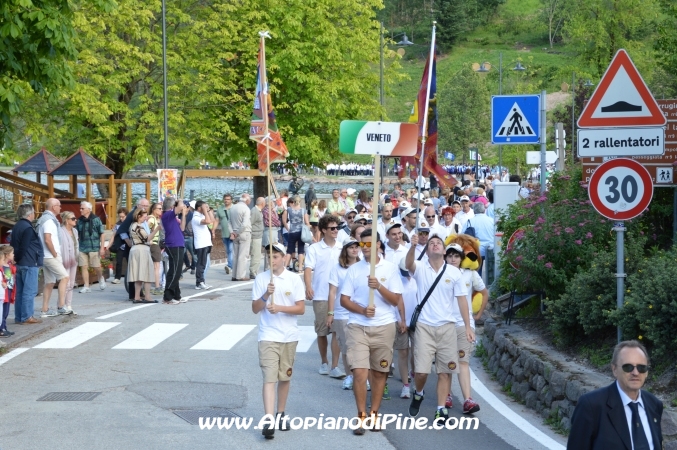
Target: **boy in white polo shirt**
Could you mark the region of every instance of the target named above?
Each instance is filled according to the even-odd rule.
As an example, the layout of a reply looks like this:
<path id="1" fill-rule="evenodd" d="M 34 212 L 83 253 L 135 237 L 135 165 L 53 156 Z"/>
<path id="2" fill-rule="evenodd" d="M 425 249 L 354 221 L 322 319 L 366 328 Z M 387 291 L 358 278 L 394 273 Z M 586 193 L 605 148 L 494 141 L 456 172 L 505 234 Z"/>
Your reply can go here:
<path id="1" fill-rule="evenodd" d="M 271 263 L 272 271 L 272 281 L 270 270 L 257 275 L 252 291 L 252 311 L 256 314 L 260 312 L 258 342 L 259 361 L 263 376 L 263 399 L 265 414 L 273 416 L 275 409 L 275 383 L 277 383 L 277 405 L 276 424 L 283 431 L 289 430 L 284 412 L 289 391 L 299 333 L 296 316 L 305 314 L 305 297 L 304 286 L 298 276 L 285 269 L 284 258 L 286 250 L 281 243 L 272 244 L 273 255 Z M 274 438 L 275 424 L 265 424 L 262 433 L 266 439 Z M 270 246 L 266 246 L 266 251 L 270 252 Z"/>
<path id="2" fill-rule="evenodd" d="M 353 388 L 359 418 L 363 424 L 366 417 L 366 383 L 370 369 L 372 378 L 371 417 L 376 420 L 393 356 L 393 345 L 396 335 L 397 307 L 401 301 L 402 286 L 398 267 L 377 255 L 378 260 L 375 265 L 375 277 L 370 277 L 371 235 L 373 230 L 369 229 L 361 232 L 359 245 L 362 249 L 363 259 L 349 267 L 341 291 L 341 305 L 350 312 L 346 332 L 348 362 L 353 373 L 354 381 Z M 369 306 L 369 289 L 374 288 L 374 306 Z M 357 435 L 363 435 L 365 430 L 363 425 L 353 431 Z M 371 431 L 378 431 L 378 427 L 373 427 Z M 377 237 L 377 243 L 381 240 Z"/>

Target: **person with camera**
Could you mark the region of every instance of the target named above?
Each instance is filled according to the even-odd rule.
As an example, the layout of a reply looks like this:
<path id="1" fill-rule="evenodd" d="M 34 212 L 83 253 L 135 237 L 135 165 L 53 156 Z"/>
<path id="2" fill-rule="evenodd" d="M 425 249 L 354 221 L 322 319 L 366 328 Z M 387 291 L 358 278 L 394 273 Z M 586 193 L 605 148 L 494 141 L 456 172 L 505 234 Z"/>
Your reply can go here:
<path id="1" fill-rule="evenodd" d="M 186 210 L 185 203 L 168 196 L 164 201 L 162 205 L 163 212 L 161 218 L 162 224 L 165 234 L 165 250 L 169 259 L 169 265 L 167 273 L 163 299 L 165 303 L 170 304 L 184 303 L 188 300 L 182 299 L 179 283 L 183 258 L 185 241 L 183 233 L 186 227 Z"/>
<path id="2" fill-rule="evenodd" d="M 208 225 L 214 223 L 214 214 L 208 203 L 198 199 L 195 206 L 195 211 L 193 215 L 192 222 L 194 237 L 194 246 L 197 259 L 196 272 L 196 290 L 208 289 L 212 287 L 206 284 L 205 273 L 207 262 L 212 246 L 213 231 L 209 229 Z"/>

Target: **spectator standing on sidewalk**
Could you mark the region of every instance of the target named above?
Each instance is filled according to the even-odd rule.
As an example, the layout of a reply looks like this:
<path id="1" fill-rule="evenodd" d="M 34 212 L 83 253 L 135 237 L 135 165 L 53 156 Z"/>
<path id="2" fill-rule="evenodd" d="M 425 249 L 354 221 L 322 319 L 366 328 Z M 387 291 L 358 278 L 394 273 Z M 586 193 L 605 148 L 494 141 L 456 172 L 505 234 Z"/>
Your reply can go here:
<path id="1" fill-rule="evenodd" d="M 314 183 L 310 183 L 308 189 L 305 194 L 304 198 L 305 206 L 306 210 L 309 215 L 311 214 L 311 205 L 313 201 L 317 200 L 317 197 L 314 188 Z"/>
<path id="2" fill-rule="evenodd" d="M 226 250 L 227 262 L 225 269 L 226 274 L 230 274 L 234 264 L 233 259 L 233 241 L 231 238 L 231 226 L 230 226 L 232 202 L 232 194 L 226 193 L 223 197 L 223 204 L 217 206 L 216 217 L 217 220 L 215 226 L 220 226 L 223 244 Z"/>
<path id="3" fill-rule="evenodd" d="M 119 284 L 123 274 L 123 264 L 125 249 L 125 244 L 123 243 L 120 247 L 116 253 L 115 270 L 115 277 L 111 284 Z M 128 213 L 127 209 L 123 207 L 117 209 L 118 221 L 115 225 L 114 230 L 116 234 L 120 227 L 125 220 Z"/>
<path id="4" fill-rule="evenodd" d="M 165 303 L 174 304 L 178 302 L 184 303 L 188 300 L 182 298 L 179 284 L 184 248 L 184 239 L 183 232 L 187 225 L 186 208 L 184 202 L 175 199 L 171 197 L 166 197 L 163 203 L 163 213 L 161 218 L 163 227 L 165 231 L 165 250 L 168 256 L 169 262 L 169 266 L 166 277 L 165 289 L 163 295 L 163 299 Z"/>
<path id="5" fill-rule="evenodd" d="M 161 286 L 162 276 L 162 250 L 160 244 L 161 239 L 164 239 L 164 232 L 161 221 L 162 211 L 162 203 L 153 203 L 148 219 L 148 226 L 152 231 L 156 226 L 160 226 L 160 231 L 156 233 L 150 245 L 151 255 L 154 267 L 155 282 L 155 286 L 151 291 L 151 295 L 163 295 L 163 290 Z"/>
<path id="6" fill-rule="evenodd" d="M 0 337 L 8 337 L 16 333 L 8 331 L 6 320 L 9 314 L 10 304 L 15 303 L 14 294 L 14 284 L 16 268 L 13 264 L 14 252 L 12 247 L 7 245 L 0 248 L 0 268 L 2 271 L 2 287 L 4 291 L 2 314 L 2 322 L 0 326 Z"/>
<path id="7" fill-rule="evenodd" d="M 28 204 L 21 204 L 17 210 L 17 221 L 12 230 L 10 244 L 14 250 L 16 266 L 15 323 L 20 324 L 29 324 L 42 323 L 40 319 L 33 317 L 34 309 L 34 299 L 37 295 L 39 268 L 43 266 L 44 251 L 38 234 L 31 223 L 35 218 L 35 212 L 33 206 Z"/>
<path id="8" fill-rule="evenodd" d="M 252 235 L 250 247 L 250 264 L 249 275 L 251 279 L 255 278 L 258 273 L 262 255 L 262 246 L 263 230 L 264 228 L 262 210 L 266 201 L 263 197 L 259 197 L 251 211 L 251 223 Z"/>
<path id="9" fill-rule="evenodd" d="M 192 222 L 194 237 L 194 243 L 197 260 L 196 273 L 196 290 L 207 289 L 212 288 L 206 283 L 205 276 L 205 272 L 207 265 L 207 259 L 211 250 L 212 244 L 213 231 L 208 229 L 208 225 L 214 223 L 214 218 L 213 211 L 205 201 L 197 200 L 195 207 L 195 211 L 193 215 Z"/>
<path id="10" fill-rule="evenodd" d="M 55 198 L 51 198 L 46 201 L 45 210 L 37 223 L 38 233 L 43 246 L 44 258 L 44 262 L 43 273 L 44 277 L 43 300 L 41 318 L 52 317 L 62 314 L 69 314 L 65 308 L 65 296 L 68 283 L 72 282 L 69 278 L 62 261 L 61 245 L 59 239 L 59 231 L 60 223 L 56 216 L 60 213 L 61 207 L 60 201 Z M 57 311 L 49 310 L 49 303 L 53 288 L 58 279 L 58 296 Z"/>
<path id="11" fill-rule="evenodd" d="M 189 201 L 184 200 L 184 205 L 185 207 L 181 215 L 186 217 L 185 221 L 186 225 L 183 231 L 185 251 L 183 258 L 183 261 L 185 265 L 184 273 L 190 270 L 190 274 L 194 276 L 197 260 L 194 247 L 194 234 L 192 224 L 192 220 L 195 208 L 195 201 Z"/>
<path id="12" fill-rule="evenodd" d="M 138 199 L 136 205 L 129 213 L 118 229 L 117 233 L 125 242 L 124 258 L 125 258 L 129 261 L 129 256 L 131 251 L 131 247 L 133 243 L 129 233 L 130 228 L 133 222 L 135 222 L 134 215 L 137 209 L 143 209 L 147 212 L 150 207 L 150 203 L 148 199 L 142 197 Z M 129 280 L 129 273 L 126 278 L 128 285 L 128 297 L 131 302 L 135 299 L 135 283 Z"/>
<path id="13" fill-rule="evenodd" d="M 230 211 L 231 239 L 233 243 L 233 281 L 249 281 L 248 273 L 250 265 L 250 261 L 249 257 L 251 244 L 251 212 L 249 208 L 250 197 L 247 193 L 243 193 L 240 197 L 239 203 L 234 204 Z"/>
<path id="14" fill-rule="evenodd" d="M 77 273 L 79 258 L 79 234 L 76 227 L 77 219 L 71 211 L 61 212 L 61 227 L 59 227 L 59 238 L 62 245 L 61 249 L 62 253 L 62 259 L 64 267 L 68 273 L 70 280 L 75 280 Z M 65 307 L 69 312 L 69 314 L 76 314 L 72 308 L 72 299 L 74 287 L 74 282 L 69 282 L 66 289 L 65 302 Z"/>
<path id="15" fill-rule="evenodd" d="M 81 215 L 77 222 L 77 228 L 80 239 L 80 250 L 78 264 L 80 267 L 84 285 L 79 292 L 84 293 L 90 292 L 89 283 L 89 267 L 93 268 L 99 283 L 100 290 L 104 290 L 106 286 L 105 281 L 102 275 L 101 264 L 100 258 L 105 255 L 104 240 L 104 229 L 101 221 L 96 215 L 92 213 L 92 207 L 91 203 L 85 201 L 81 203 L 80 209 Z"/>

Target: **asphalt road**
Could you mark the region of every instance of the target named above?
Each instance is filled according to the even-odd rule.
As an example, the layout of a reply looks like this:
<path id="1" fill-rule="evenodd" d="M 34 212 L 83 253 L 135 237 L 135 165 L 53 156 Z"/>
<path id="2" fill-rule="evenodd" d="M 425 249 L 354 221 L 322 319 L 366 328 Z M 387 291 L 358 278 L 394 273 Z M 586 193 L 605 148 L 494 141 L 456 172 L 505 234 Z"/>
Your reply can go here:
<path id="1" fill-rule="evenodd" d="M 273 441 L 265 441 L 254 427 L 262 416 L 261 379 L 257 353 L 257 317 L 250 310 L 251 283 L 232 283 L 220 266 L 212 266 L 206 279 L 217 289 L 205 292 L 192 290 L 194 279 L 187 273 L 182 283 L 184 294 L 196 296 L 187 303 L 174 306 L 158 304 L 137 308 L 127 301 L 123 287 L 110 285 L 106 291 L 95 290 L 90 294 L 75 294 L 73 307 L 79 314 L 24 342 L 0 359 L 0 373 L 5 385 L 0 418 L 0 449 L 146 449 L 277 448 L 314 449 L 341 445 L 350 448 L 462 448 L 523 449 L 564 448 L 566 440 L 543 425 L 542 419 L 509 399 L 485 373 L 477 359 L 473 361 L 475 400 L 481 404 L 476 430 L 395 430 L 390 427 L 381 433 L 369 432 L 358 438 L 348 430 L 309 429 L 277 433 Z M 286 412 L 293 417 L 354 417 L 355 409 L 352 391 L 341 390 L 341 381 L 317 374 L 320 361 L 312 331 L 312 306 L 298 321 L 303 328 Z M 203 429 L 179 417 L 193 415 L 254 418 L 249 430 Z M 393 400 L 384 401 L 380 412 L 407 415 L 408 400 L 398 398 L 402 383 L 394 377 L 388 380 Z M 98 393 L 92 400 L 70 401 L 43 401 L 48 393 Z M 456 383 L 452 415 L 461 418 L 459 389 Z M 432 396 L 424 401 L 422 415 L 435 412 Z M 430 377 L 427 390 L 434 391 L 435 376 Z"/>

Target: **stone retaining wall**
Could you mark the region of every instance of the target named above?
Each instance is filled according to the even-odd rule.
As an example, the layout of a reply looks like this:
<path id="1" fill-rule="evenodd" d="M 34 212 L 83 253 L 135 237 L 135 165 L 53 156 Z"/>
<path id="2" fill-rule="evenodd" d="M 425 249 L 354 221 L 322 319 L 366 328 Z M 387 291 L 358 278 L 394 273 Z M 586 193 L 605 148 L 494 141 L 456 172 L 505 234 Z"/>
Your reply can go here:
<path id="1" fill-rule="evenodd" d="M 507 326 L 492 320 L 487 320 L 484 326 L 483 345 L 486 350 L 488 362 L 487 367 L 501 385 L 509 390 L 516 399 L 537 412 L 545 419 L 550 419 L 567 432 L 570 428 L 570 421 L 579 397 L 587 392 L 610 384 L 613 379 L 576 363 L 566 356 L 542 344 L 540 338 L 515 325 Z M 661 424 L 665 449 L 677 450 L 677 427 L 673 411 L 665 408 Z"/>

